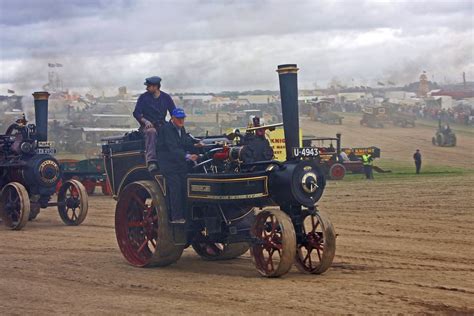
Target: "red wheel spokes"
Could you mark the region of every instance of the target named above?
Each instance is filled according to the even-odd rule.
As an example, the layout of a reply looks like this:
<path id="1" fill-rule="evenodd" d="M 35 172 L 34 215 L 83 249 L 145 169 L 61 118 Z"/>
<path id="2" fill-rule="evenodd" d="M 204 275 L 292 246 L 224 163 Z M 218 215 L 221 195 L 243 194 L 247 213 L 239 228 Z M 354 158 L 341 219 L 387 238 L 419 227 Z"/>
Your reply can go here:
<path id="1" fill-rule="evenodd" d="M 142 210 L 147 210 L 148 208 L 139 196 L 138 196 L 134 191 L 131 195 L 132 200 L 136 202 L 138 205 L 138 206 L 142 208 Z"/>
<path id="2" fill-rule="evenodd" d="M 129 228 L 144 227 L 144 222 L 140 221 L 131 221 L 127 223 Z"/>
<path id="3" fill-rule="evenodd" d="M 67 193 L 69 193 L 69 196 L 68 197 L 75 199 L 78 199 L 79 195 L 79 193 L 75 186 L 71 184 L 69 184 L 68 188 L 67 188 L 66 195 L 68 195 Z"/>
<path id="4" fill-rule="evenodd" d="M 311 223 L 311 228 L 309 232 L 304 228 L 306 239 L 304 243 L 299 245 L 299 250 L 300 256 L 304 256 L 302 261 L 305 266 L 310 270 L 315 269 L 316 267 L 322 259 L 322 254 L 324 250 L 324 240 L 322 232 L 318 232 L 316 231 L 320 225 L 320 221 L 313 215 L 309 215 Z M 312 255 L 314 252 L 315 249 L 319 260 L 317 262 L 313 261 Z M 306 250 L 306 255 L 303 254 L 303 248 L 307 249 Z M 315 266 L 312 265 L 315 264 Z"/>
<path id="5" fill-rule="evenodd" d="M 146 205 L 146 197 L 145 199 L 141 197 L 137 193 L 133 192 L 130 197 L 131 204 L 135 206 L 131 207 L 132 212 L 127 224 L 128 228 L 128 235 L 130 240 L 137 246 L 136 253 L 141 256 L 146 260 L 152 255 L 153 250 L 151 249 L 149 243 L 156 249 L 156 244 L 157 232 L 156 232 L 158 220 L 158 215 L 154 213 L 154 207 Z M 140 228 L 140 232 L 137 232 L 136 228 Z"/>
<path id="6" fill-rule="evenodd" d="M 145 240 L 144 241 L 138 249 L 137 252 L 140 253 L 144 250 L 146 245 L 147 245 L 149 241 L 145 236 Z"/>
<path id="7" fill-rule="evenodd" d="M 259 222 L 257 228 L 257 232 L 256 236 L 260 236 L 261 241 L 262 243 L 256 250 L 255 258 L 257 259 L 258 265 L 262 270 L 266 271 L 267 274 L 271 274 L 276 269 L 275 265 L 279 264 L 279 261 L 281 257 L 281 252 L 283 248 L 282 242 L 281 232 L 281 228 L 279 222 L 273 214 L 269 214 L 266 218 L 262 218 Z M 279 254 L 277 259 L 274 255 L 276 251 Z"/>

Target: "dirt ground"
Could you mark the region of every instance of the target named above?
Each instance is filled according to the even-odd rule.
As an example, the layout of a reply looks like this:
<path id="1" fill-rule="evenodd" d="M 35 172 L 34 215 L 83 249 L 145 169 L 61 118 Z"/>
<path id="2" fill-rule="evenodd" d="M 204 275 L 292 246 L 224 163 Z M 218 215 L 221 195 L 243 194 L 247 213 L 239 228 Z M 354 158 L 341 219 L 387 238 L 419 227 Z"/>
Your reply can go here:
<path id="1" fill-rule="evenodd" d="M 204 262 L 189 248 L 178 263 L 165 268 L 141 269 L 131 267 L 124 261 L 115 241 L 114 223 L 115 200 L 100 195 L 90 197 L 89 217 L 80 227 L 65 227 L 54 209 L 46 210 L 19 232 L 0 228 L 0 314 L 266 314 L 413 314 L 420 313 L 453 314 L 474 314 L 474 215 L 474 172 L 464 174 L 383 179 L 330 182 L 319 205 L 322 212 L 329 216 L 338 234 L 336 255 L 332 268 L 320 276 L 304 275 L 293 269 L 281 279 L 266 279 L 259 276 L 248 253 L 238 259 L 222 262 Z M 414 149 L 420 148 L 427 162 L 433 164 L 473 168 L 474 136 L 458 134 L 459 146 L 455 148 L 441 148 L 430 145 L 433 128 L 419 127 L 412 129 L 390 128 L 379 130 L 359 127 L 357 118 L 351 116 L 340 126 L 330 126 L 302 120 L 305 133 L 317 133 L 332 136 L 337 130 L 342 132 L 345 146 L 375 145 L 382 148 L 383 158 L 410 162 Z"/>

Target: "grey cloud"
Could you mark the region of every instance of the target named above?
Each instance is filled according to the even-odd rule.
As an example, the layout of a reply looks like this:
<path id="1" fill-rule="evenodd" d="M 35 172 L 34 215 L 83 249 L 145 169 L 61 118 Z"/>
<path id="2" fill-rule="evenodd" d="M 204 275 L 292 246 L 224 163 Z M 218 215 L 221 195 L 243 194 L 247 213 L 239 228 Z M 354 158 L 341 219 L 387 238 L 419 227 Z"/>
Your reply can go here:
<path id="1" fill-rule="evenodd" d="M 0 23 L 1 63 L 19 63 L 15 72 L 2 75 L 0 81 L 26 85 L 25 78 L 29 78 L 29 85 L 44 83 L 50 60 L 64 63 L 63 76 L 69 87 L 93 87 L 97 89 L 125 84 L 140 91 L 143 77 L 152 74 L 163 75 L 165 87 L 176 90 L 203 90 L 267 88 L 275 85 L 274 69 L 277 63 L 296 62 L 301 66 L 301 85 L 311 86 L 313 82 L 326 82 L 336 75 L 342 78 L 360 78 L 391 77 L 403 81 L 416 79 L 419 69 L 445 69 L 450 77 L 462 71 L 473 72 L 472 1 L 437 2 L 431 1 L 421 2 L 417 1 L 384 3 L 373 1 L 296 1 L 90 1 L 10 1 L 0 0 Z M 361 42 L 364 37 L 371 37 L 366 44 Z M 389 30 L 390 36 L 376 30 Z"/>

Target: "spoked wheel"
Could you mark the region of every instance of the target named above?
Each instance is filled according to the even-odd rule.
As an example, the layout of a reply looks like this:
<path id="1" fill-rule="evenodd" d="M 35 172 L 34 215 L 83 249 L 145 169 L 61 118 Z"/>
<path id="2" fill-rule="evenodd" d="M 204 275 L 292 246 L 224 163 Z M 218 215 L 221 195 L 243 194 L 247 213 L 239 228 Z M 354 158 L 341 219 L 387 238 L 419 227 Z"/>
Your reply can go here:
<path id="1" fill-rule="evenodd" d="M 330 167 L 329 172 L 330 179 L 335 180 L 341 180 L 344 178 L 346 171 L 345 166 L 339 163 L 335 163 Z"/>
<path id="2" fill-rule="evenodd" d="M 134 266 L 140 267 L 159 266 L 165 266 L 174 263 L 181 257 L 184 247 L 174 245 L 172 228 L 168 219 L 168 212 L 163 194 L 156 183 L 152 181 L 139 181 L 128 184 L 120 194 L 116 208 L 115 219 L 115 228 L 117 241 L 120 249 L 127 262 Z"/>
<path id="3" fill-rule="evenodd" d="M 67 225 L 72 226 L 76 226 L 81 224 L 85 219 L 87 215 L 88 209 L 88 196 L 84 187 L 81 182 L 72 179 L 63 183 L 58 193 L 58 208 L 59 214 L 63 222 Z"/>
<path id="4" fill-rule="evenodd" d="M 295 261 L 296 266 L 301 272 L 315 274 L 321 274 L 327 270 L 331 265 L 335 254 L 336 244 L 336 239 L 334 229 L 330 221 L 322 216 L 318 211 L 313 214 L 307 213 L 303 214 L 303 233 L 304 233 L 302 242 L 297 245 L 297 249 Z"/>
<path id="5" fill-rule="evenodd" d="M 197 254 L 205 260 L 213 261 L 233 259 L 238 257 L 242 255 L 249 250 L 249 244 L 244 242 L 240 243 L 217 243 L 210 241 L 201 231 L 196 237 L 192 244 L 193 249 L 195 250 Z"/>
<path id="6" fill-rule="evenodd" d="M 293 263 L 294 257 L 296 250 L 296 240 L 294 227 L 290 218 L 283 212 L 279 210 L 274 209 L 270 210 L 264 210 L 257 215 L 255 223 L 252 229 L 253 236 L 257 239 L 250 248 L 256 267 L 260 274 L 267 277 L 278 277 L 287 273 L 290 269 Z"/>
<path id="7" fill-rule="evenodd" d="M 5 226 L 13 230 L 21 230 L 25 226 L 28 221 L 30 213 L 30 202 L 28 193 L 26 189 L 22 184 L 15 182 L 11 182 L 4 187 L 0 193 L 0 216 Z"/>

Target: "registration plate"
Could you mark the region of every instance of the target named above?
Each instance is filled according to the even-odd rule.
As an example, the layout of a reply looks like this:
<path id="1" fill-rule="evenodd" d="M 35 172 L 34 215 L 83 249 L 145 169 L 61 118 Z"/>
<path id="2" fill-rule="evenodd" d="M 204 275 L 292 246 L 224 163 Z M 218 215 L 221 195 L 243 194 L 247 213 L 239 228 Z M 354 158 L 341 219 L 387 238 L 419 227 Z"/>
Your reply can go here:
<path id="1" fill-rule="evenodd" d="M 293 148 L 293 157 L 315 157 L 319 156 L 319 152 L 318 148 L 314 147 L 297 147 Z"/>
<path id="2" fill-rule="evenodd" d="M 54 141 L 39 141 L 38 143 L 38 147 L 43 148 L 55 147 L 55 145 Z"/>
<path id="3" fill-rule="evenodd" d="M 56 154 L 56 149 L 54 148 L 37 148 L 36 151 L 37 154 L 45 154 L 52 155 Z"/>

